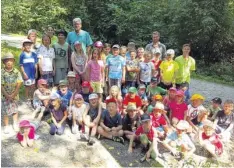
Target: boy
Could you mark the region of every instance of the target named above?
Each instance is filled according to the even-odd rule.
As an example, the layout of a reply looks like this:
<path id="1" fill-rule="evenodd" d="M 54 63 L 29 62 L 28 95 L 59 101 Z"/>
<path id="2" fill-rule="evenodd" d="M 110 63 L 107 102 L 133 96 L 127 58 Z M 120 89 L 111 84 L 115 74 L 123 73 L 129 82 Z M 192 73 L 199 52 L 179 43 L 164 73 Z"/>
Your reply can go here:
<path id="1" fill-rule="evenodd" d="M 166 53 L 166 58 L 161 64 L 159 68 L 160 68 L 161 78 L 161 84 L 160 82 L 161 87 L 168 90 L 174 85 L 175 85 L 176 74 L 179 68 L 178 63 L 173 60 L 175 53 L 173 49 L 168 49 Z"/>
<path id="2" fill-rule="evenodd" d="M 216 116 L 216 118 L 214 122 L 216 126 L 216 131 L 217 135 L 218 133 L 222 141 L 226 142 L 230 140 L 231 134 L 232 130 L 233 132 L 234 119 L 234 115 L 233 111 L 234 107 L 234 104 L 232 100 L 227 100 L 224 102 L 223 109 L 224 110 L 219 111 Z"/>
<path id="3" fill-rule="evenodd" d="M 157 144 L 157 137 L 151 124 L 151 120 L 149 115 L 147 114 L 143 114 L 141 117 L 141 121 L 142 125 L 139 127 L 137 129 L 134 135 L 132 135 L 130 141 L 128 151 L 130 153 L 132 153 L 133 149 L 133 141 L 136 140 L 140 141 L 141 143 L 147 151 L 145 155 L 141 160 L 142 161 L 149 160 L 151 156 L 151 158 L 156 159 L 159 154 Z"/>
<path id="4" fill-rule="evenodd" d="M 208 109 L 209 115 L 210 116 L 208 116 L 210 120 L 214 121 L 218 112 L 221 110 L 222 110 L 220 106 L 221 106 L 222 102 L 221 98 L 217 97 L 216 96 L 213 100 L 212 98 L 211 104 Z"/>
<path id="5" fill-rule="evenodd" d="M 25 39 L 23 42 L 23 52 L 21 53 L 19 62 L 22 75 L 23 79 L 24 79 L 25 91 L 25 95 L 27 99 L 27 103 L 30 107 L 32 104 L 33 95 L 35 88 L 35 81 L 37 77 L 38 65 L 37 66 L 38 62 L 37 54 L 33 52 L 31 52 L 32 41 L 28 40 L 30 39 Z"/>
<path id="6" fill-rule="evenodd" d="M 85 102 L 89 103 L 89 96 L 92 92 L 92 89 L 90 83 L 87 81 L 83 81 L 82 84 L 82 88 L 80 94 L 82 95 Z"/>
<path id="7" fill-rule="evenodd" d="M 149 84 L 146 90 L 148 98 L 151 99 L 151 97 L 157 94 L 164 95 L 167 93 L 167 90 L 164 89 L 158 86 L 158 80 L 156 77 L 152 77 L 154 78 L 151 78 L 150 86 Z"/>
<path id="8" fill-rule="evenodd" d="M 70 105 L 70 101 L 72 96 L 72 93 L 69 89 L 68 91 L 67 81 L 65 80 L 60 80 L 59 83 L 59 90 L 56 92 L 60 95 L 63 105 L 67 107 Z"/>
<path id="9" fill-rule="evenodd" d="M 118 113 L 117 108 L 117 104 L 115 100 L 115 99 L 111 98 L 113 99 L 108 99 L 106 102 L 107 106 L 107 110 L 103 111 L 100 123 L 100 125 L 98 128 L 98 133 L 103 136 L 116 142 L 120 142 L 120 143 L 124 144 L 124 140 L 122 136 L 123 136 L 124 133 L 122 129 L 122 122 L 121 115 Z"/>
<path id="10" fill-rule="evenodd" d="M 144 60 L 144 48 L 143 47 L 139 47 L 137 50 L 137 58 L 139 62 L 143 62 Z"/>
<path id="11" fill-rule="evenodd" d="M 15 59 L 12 53 L 8 52 L 2 57 L 2 61 L 5 67 L 1 69 L 1 90 L 2 94 L 1 105 L 1 111 L 4 115 L 4 133 L 7 134 L 9 133 L 9 125 L 8 127 L 9 121 L 9 116 L 13 115 L 13 129 L 18 132 L 18 125 L 17 127 L 18 117 L 18 110 L 17 103 L 19 99 L 19 95 L 18 95 L 20 87 L 23 81 L 20 73 L 14 66 Z"/>
<path id="12" fill-rule="evenodd" d="M 126 59 L 127 60 L 131 60 L 131 51 L 135 50 L 134 51 L 136 50 L 135 45 L 135 43 L 133 42 L 129 42 L 127 46 Z"/>
<path id="13" fill-rule="evenodd" d="M 122 58 L 119 54 L 119 45 L 116 44 L 112 46 L 112 50 L 113 56 L 108 59 L 106 65 L 107 63 L 107 71 L 109 82 L 109 88 L 111 88 L 111 86 L 116 85 L 120 88 L 121 88 L 121 82 L 124 83 L 125 83 L 125 68 L 126 62 L 123 57 Z"/>

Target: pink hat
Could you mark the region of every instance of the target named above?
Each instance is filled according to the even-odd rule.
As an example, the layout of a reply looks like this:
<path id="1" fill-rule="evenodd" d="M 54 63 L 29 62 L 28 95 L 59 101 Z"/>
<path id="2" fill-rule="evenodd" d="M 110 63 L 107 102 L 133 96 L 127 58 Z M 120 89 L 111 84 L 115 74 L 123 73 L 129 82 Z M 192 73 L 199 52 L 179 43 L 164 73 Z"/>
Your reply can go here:
<path id="1" fill-rule="evenodd" d="M 171 91 L 177 91 L 176 88 L 172 87 L 168 90 Z"/>
<path id="2" fill-rule="evenodd" d="M 74 96 L 74 100 L 79 99 L 83 99 L 83 96 L 80 94 L 75 94 Z"/>
<path id="3" fill-rule="evenodd" d="M 182 90 L 178 90 L 176 93 L 176 96 L 184 96 L 184 92 Z"/>
<path id="4" fill-rule="evenodd" d="M 47 85 L 47 81 L 44 79 L 39 79 L 38 81 L 38 85 Z"/>
<path id="5" fill-rule="evenodd" d="M 30 122 L 27 120 L 22 120 L 19 124 L 20 129 L 21 128 L 26 127 L 31 127 Z"/>

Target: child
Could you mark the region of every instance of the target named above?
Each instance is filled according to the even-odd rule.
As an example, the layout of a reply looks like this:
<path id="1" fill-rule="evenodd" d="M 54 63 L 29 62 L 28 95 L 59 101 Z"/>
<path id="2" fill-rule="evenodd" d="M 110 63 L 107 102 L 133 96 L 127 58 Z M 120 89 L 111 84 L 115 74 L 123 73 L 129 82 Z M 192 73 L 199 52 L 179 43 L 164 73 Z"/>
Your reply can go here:
<path id="1" fill-rule="evenodd" d="M 144 55 L 144 62 L 140 62 L 139 65 L 140 69 L 139 78 L 139 84 L 145 84 L 146 86 L 146 88 L 149 84 L 151 79 L 154 75 L 155 70 L 154 65 L 150 60 L 151 60 L 151 53 L 149 52 L 145 52 Z"/>
<path id="2" fill-rule="evenodd" d="M 161 95 L 157 94 L 153 96 L 152 95 L 152 100 L 150 104 L 147 109 L 147 112 L 148 114 L 152 113 L 153 109 L 157 102 L 162 102 L 163 98 Z"/>
<path id="3" fill-rule="evenodd" d="M 123 57 L 122 58 L 119 54 L 119 45 L 114 45 L 113 44 L 112 49 L 113 56 L 108 59 L 107 64 L 107 71 L 109 82 L 109 87 L 113 87 L 111 86 L 116 85 L 120 88 L 121 88 L 121 83 L 124 83 L 125 81 L 125 68 L 126 62 Z"/>
<path id="4" fill-rule="evenodd" d="M 120 56 L 122 56 L 126 62 L 126 58 L 127 48 L 126 46 L 121 46 L 120 49 Z"/>
<path id="5" fill-rule="evenodd" d="M 86 79 L 86 72 L 85 74 L 86 70 L 87 62 L 87 57 L 84 52 L 82 48 L 82 46 L 81 42 L 77 41 L 74 44 L 74 51 L 71 56 L 72 65 L 73 69 L 82 81 L 85 81 Z"/>
<path id="6" fill-rule="evenodd" d="M 30 107 L 32 104 L 33 95 L 35 88 L 35 81 L 37 77 L 37 65 L 38 61 L 37 54 L 33 52 L 31 52 L 31 48 L 32 42 L 29 40 L 27 39 L 23 41 L 23 52 L 21 53 L 19 62 L 22 75 L 24 80 L 25 90 L 25 94 L 27 101 L 27 103 Z"/>
<path id="7" fill-rule="evenodd" d="M 146 93 L 146 88 L 144 84 L 140 84 L 138 87 L 138 97 L 139 95 L 141 99 L 143 99 L 147 98 Z"/>
<path id="8" fill-rule="evenodd" d="M 165 96 L 163 100 L 163 103 L 165 107 L 165 110 L 168 111 L 169 109 L 169 105 L 171 102 L 175 102 L 175 99 L 177 91 L 176 88 L 173 87 L 168 90 L 168 95 Z"/>
<path id="9" fill-rule="evenodd" d="M 28 32 L 28 36 L 27 37 L 31 42 L 32 40 L 31 50 L 32 52 L 36 52 L 36 51 L 39 47 L 40 46 L 37 42 L 37 31 L 35 29 L 30 29 Z"/>
<path id="10" fill-rule="evenodd" d="M 230 140 L 231 134 L 232 130 L 233 132 L 234 118 L 234 114 L 233 110 L 234 108 L 234 104 L 232 100 L 226 100 L 223 105 L 223 110 L 219 111 L 217 114 L 214 122 L 216 126 L 216 133 L 219 134 L 220 137 L 222 141 L 226 142 Z"/>
<path id="11" fill-rule="evenodd" d="M 48 25 L 45 33 L 50 37 L 51 41 L 51 43 L 52 45 L 58 42 L 58 38 L 54 35 L 55 33 L 55 29 L 51 26 L 49 24 L 49 27 Z"/>
<path id="12" fill-rule="evenodd" d="M 206 120 L 203 125 L 203 132 L 201 129 L 199 132 L 199 142 L 201 146 L 202 146 L 207 150 L 208 150 L 211 155 L 216 158 L 221 156 L 223 152 L 223 146 L 222 142 L 221 142 L 219 137 L 215 132 L 215 127 L 214 123 L 208 120 Z"/>
<path id="13" fill-rule="evenodd" d="M 154 77 L 157 77 L 155 78 L 160 79 L 160 69 L 159 68 L 162 62 L 161 57 L 161 53 L 160 49 L 157 48 L 153 55 L 153 57 L 152 61 L 154 65 L 155 69 L 155 72 Z"/>
<path id="14" fill-rule="evenodd" d="M 69 71 L 67 75 L 68 87 L 69 90 L 74 93 L 77 89 L 78 91 L 81 90 L 81 86 L 80 85 L 79 80 L 77 80 L 76 75 L 74 71 Z"/>
<path id="15" fill-rule="evenodd" d="M 17 103 L 19 99 L 19 95 L 18 95 L 20 87 L 23 81 L 20 73 L 14 66 L 15 59 L 12 53 L 8 52 L 9 53 L 4 54 L 2 58 L 2 63 L 3 61 L 4 66 L 1 70 L 1 90 L 2 94 L 1 103 L 1 111 L 4 115 L 4 133 L 7 134 L 9 133 L 9 125 L 8 127 L 9 121 L 9 116 L 13 115 L 13 128 L 16 132 L 18 129 L 18 123 L 17 125 L 18 119 L 18 105 Z"/>
<path id="16" fill-rule="evenodd" d="M 163 95 L 164 95 L 168 92 L 166 90 L 158 86 L 157 87 L 158 81 L 158 79 L 154 77 L 151 78 L 150 86 L 149 84 L 146 90 L 148 97 L 149 98 L 150 98 L 154 95 L 158 94 Z"/>
<path id="17" fill-rule="evenodd" d="M 144 113 L 141 108 L 142 104 L 140 97 L 137 94 L 137 89 L 135 87 L 131 87 L 128 89 L 128 93 L 125 97 L 123 101 L 123 113 L 124 115 L 127 114 L 126 109 L 129 104 L 135 104 L 137 108 L 137 115 L 139 116 L 143 114 Z"/>
<path id="18" fill-rule="evenodd" d="M 133 42 L 129 42 L 127 46 L 127 51 L 125 55 L 126 55 L 126 60 L 131 60 L 131 53 L 129 52 L 134 51 L 136 50 L 135 45 L 135 43 Z"/>
<path id="19" fill-rule="evenodd" d="M 80 127 L 81 125 L 81 130 L 82 130 L 84 134 L 84 128 L 83 115 L 85 111 L 88 106 L 84 101 L 82 95 L 78 94 L 75 94 L 73 98 L 73 104 L 71 108 L 72 118 L 72 132 L 73 134 L 77 134 L 78 132 L 78 139 L 80 139 L 79 125 Z"/>
<path id="20" fill-rule="evenodd" d="M 137 49 L 137 58 L 139 62 L 143 62 L 144 60 L 144 48 L 140 47 Z"/>
<path id="21" fill-rule="evenodd" d="M 160 82 L 161 87 L 168 90 L 170 88 L 175 85 L 176 74 L 179 68 L 178 63 L 173 60 L 175 53 L 173 49 L 168 49 L 166 53 L 166 58 L 161 64 L 159 68 L 160 68 L 161 76 L 161 84 Z"/>
<path id="22" fill-rule="evenodd" d="M 188 109 L 187 105 L 184 101 L 184 93 L 182 90 L 178 90 L 175 97 L 175 101 L 174 101 L 170 103 L 169 102 L 170 116 L 169 118 L 173 126 L 177 125 L 177 123 L 181 120 L 185 120 L 186 118 L 186 113 Z"/>
<path id="23" fill-rule="evenodd" d="M 122 136 L 123 136 L 122 123 L 121 115 L 118 113 L 117 108 L 117 104 L 115 100 L 116 99 L 110 99 L 106 101 L 107 107 L 108 108 L 104 111 L 103 111 L 100 122 L 100 126 L 98 126 L 98 133 L 106 138 L 111 139 L 114 141 L 124 144 L 124 140 Z"/>
<path id="24" fill-rule="evenodd" d="M 81 91 L 77 90 L 76 91 L 75 93 L 80 93 L 82 95 L 85 102 L 89 103 L 89 96 L 93 91 L 91 86 L 89 82 L 85 81 L 83 81 L 82 86 L 82 87 Z"/>
<path id="25" fill-rule="evenodd" d="M 136 129 L 139 125 L 139 117 L 135 114 L 137 114 L 137 110 L 136 105 L 132 104 L 128 105 L 126 110 L 127 114 L 124 116 L 123 121 L 123 130 L 126 138 L 129 139 L 130 139 L 133 134 L 134 136 L 134 132 L 136 131 Z"/>
<path id="26" fill-rule="evenodd" d="M 66 80 L 60 80 L 59 83 L 59 90 L 57 92 L 59 95 L 61 99 L 63 105 L 67 107 L 70 105 L 70 101 L 72 96 L 72 92 L 68 89 L 67 82 Z"/>
<path id="27" fill-rule="evenodd" d="M 59 30 L 57 33 L 58 38 L 58 42 L 54 43 L 53 46 L 55 53 L 55 73 L 54 82 L 56 86 L 59 84 L 59 81 L 65 79 L 69 68 L 70 70 L 71 68 L 71 58 L 70 53 L 71 55 L 71 49 L 69 45 L 66 41 L 67 33 L 65 30 Z"/>
<path id="28" fill-rule="evenodd" d="M 53 135 L 57 134 L 58 135 L 62 135 L 64 133 L 65 127 L 65 122 L 67 118 L 68 113 L 67 112 L 67 107 L 62 104 L 61 97 L 56 93 L 52 93 L 50 97 L 51 103 L 49 107 L 50 113 L 51 113 L 52 123 L 50 125 L 50 134 Z"/>
<path id="29" fill-rule="evenodd" d="M 47 35 L 43 35 L 42 38 L 42 44 L 38 50 L 37 51 L 39 62 L 39 67 L 40 75 L 41 75 L 43 79 L 47 80 L 49 86 L 52 87 L 53 85 L 53 77 L 55 74 L 55 64 L 54 60 L 55 56 L 54 48 L 52 48 L 50 47 L 51 41 L 50 37 Z"/>
<path id="30" fill-rule="evenodd" d="M 91 59 L 88 63 L 87 67 L 88 81 L 90 81 L 91 85 L 93 89 L 93 92 L 98 93 L 100 97 L 102 97 L 104 82 L 104 62 L 101 60 L 99 60 L 99 53 L 97 49 L 94 49 L 92 53 L 92 55 Z"/>
<path id="31" fill-rule="evenodd" d="M 136 87 L 137 82 L 138 74 L 140 70 L 139 67 L 139 63 L 137 59 L 135 59 L 136 57 L 136 52 L 134 51 L 129 51 L 130 55 L 130 60 L 127 60 L 126 65 L 126 86 L 127 88 L 132 87 Z"/>
<path id="32" fill-rule="evenodd" d="M 102 60 L 102 61 L 104 64 L 105 66 L 106 56 L 104 52 L 104 46 L 102 42 L 100 41 L 96 41 L 94 44 L 94 49 L 97 49 L 98 53 L 98 57 L 99 55 L 98 60 Z M 92 59 L 92 58 L 89 58 L 89 60 Z M 92 57 L 92 55 L 90 56 Z"/>
<path id="33" fill-rule="evenodd" d="M 33 119 L 39 111 L 41 113 L 43 114 L 45 110 L 48 106 L 49 101 L 51 92 L 50 91 L 47 87 L 48 85 L 47 86 L 47 81 L 43 79 L 39 79 L 41 80 L 38 80 L 37 85 L 38 83 L 38 89 L 34 92 L 33 99 L 33 106 L 35 110 L 34 111 L 32 115 Z"/>
<path id="34" fill-rule="evenodd" d="M 103 50 L 105 55 L 104 65 L 106 66 L 106 63 L 108 59 L 112 56 L 110 53 L 111 49 L 111 45 L 107 43 L 105 43 L 104 46 Z M 106 95 L 108 95 L 109 91 L 108 84 L 109 86 L 108 81 L 108 75 L 106 69 L 107 68 L 104 68 L 105 72 L 105 82 L 103 90 L 104 91 L 103 95 L 103 99 L 105 99 Z"/>
<path id="35" fill-rule="evenodd" d="M 188 109 L 186 115 L 186 119 L 188 122 L 192 127 L 195 132 L 199 131 L 197 126 L 199 125 L 198 117 L 200 114 L 201 112 L 201 114 L 206 111 L 206 110 L 202 104 L 203 104 L 205 98 L 202 95 L 198 94 L 194 94 L 193 96 L 192 94 L 191 100 L 190 98 L 191 102 L 191 103 L 192 104 L 188 105 Z"/>
<path id="36" fill-rule="evenodd" d="M 121 113 L 122 113 L 122 103 L 123 99 L 121 95 L 120 88 L 119 90 L 118 86 L 115 85 L 111 87 L 109 92 L 109 96 L 105 98 L 107 99 L 106 100 L 114 98 L 116 100 L 117 106 L 117 111 Z"/>
<path id="37" fill-rule="evenodd" d="M 188 157 L 192 155 L 195 151 L 196 150 L 195 146 L 189 137 L 186 133 L 186 131 L 189 127 L 189 123 L 188 122 L 184 120 L 180 120 L 178 124 L 176 126 L 176 131 L 174 131 L 168 135 L 167 136 L 165 140 L 163 142 L 164 146 L 169 150 L 171 151 L 174 156 L 178 156 L 182 157 L 181 155 Z"/>
<path id="38" fill-rule="evenodd" d="M 134 135 L 132 136 L 131 137 L 128 150 L 129 153 L 132 153 L 133 149 L 133 141 L 136 140 L 140 141 L 141 143 L 147 151 L 145 155 L 140 161 L 149 160 L 151 156 L 151 158 L 156 159 L 159 155 L 157 143 L 157 136 L 154 131 L 153 127 L 151 124 L 151 120 L 149 115 L 147 114 L 145 114 L 141 116 L 141 123 L 142 123 L 140 127 L 138 127 Z"/>
<path id="39" fill-rule="evenodd" d="M 220 106 L 221 106 L 222 102 L 221 98 L 215 97 L 216 98 L 212 99 L 211 104 L 208 109 L 209 115 L 210 116 L 208 116 L 210 120 L 214 121 L 218 112 L 218 111 L 222 110 Z"/>

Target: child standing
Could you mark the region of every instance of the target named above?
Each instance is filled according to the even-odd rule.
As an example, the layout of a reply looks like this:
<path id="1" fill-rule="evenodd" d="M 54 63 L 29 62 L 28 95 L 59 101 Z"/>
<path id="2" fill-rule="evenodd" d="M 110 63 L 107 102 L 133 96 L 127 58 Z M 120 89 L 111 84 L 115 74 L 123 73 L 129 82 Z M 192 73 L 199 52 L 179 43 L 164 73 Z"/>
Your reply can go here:
<path id="1" fill-rule="evenodd" d="M 208 117 L 213 121 L 214 121 L 218 112 L 218 111 L 222 110 L 220 106 L 221 106 L 222 102 L 221 98 L 215 97 L 216 98 L 212 99 L 211 104 L 208 109 L 209 115 Z"/>
<path id="2" fill-rule="evenodd" d="M 131 60 L 131 53 L 129 52 L 134 51 L 136 50 L 135 45 L 135 43 L 133 42 L 129 42 L 127 46 L 127 51 L 125 55 L 126 55 L 126 60 Z"/>
<path id="3" fill-rule="evenodd" d="M 23 81 L 20 73 L 14 66 L 15 59 L 12 53 L 8 52 L 2 57 L 2 61 L 5 67 L 1 69 L 1 90 L 2 94 L 1 105 L 1 112 L 4 113 L 4 133 L 7 134 L 9 133 L 9 125 L 8 127 L 9 121 L 9 116 L 13 116 L 13 127 L 16 132 L 18 129 L 18 123 L 17 125 L 18 119 L 18 107 L 17 103 L 19 99 L 19 95 L 18 95 L 20 87 Z"/>
<path id="4" fill-rule="evenodd" d="M 30 107 L 32 104 L 33 95 L 35 88 L 35 81 L 37 77 L 37 71 L 38 67 L 37 65 L 38 61 L 37 54 L 33 52 L 31 52 L 31 48 L 32 42 L 29 40 L 27 39 L 23 41 L 23 52 L 21 53 L 19 62 L 22 75 L 24 80 L 25 90 L 25 95 L 27 99 L 27 103 Z"/>
<path id="5" fill-rule="evenodd" d="M 126 46 L 121 46 L 120 49 L 120 56 L 122 56 L 126 62 L 126 58 L 127 48 Z"/>
<path id="6" fill-rule="evenodd" d="M 39 70 L 41 75 L 43 79 L 47 80 L 49 86 L 52 87 L 53 85 L 53 77 L 55 74 L 55 64 L 54 60 L 55 56 L 54 48 L 52 48 L 50 47 L 51 41 L 50 37 L 47 35 L 43 35 L 42 38 L 42 44 L 38 50 L 37 51 L 39 62 Z"/>
<path id="7" fill-rule="evenodd" d="M 139 62 L 143 62 L 144 60 L 144 48 L 143 47 L 139 47 L 137 50 L 137 58 Z"/>
<path id="8" fill-rule="evenodd" d="M 160 69 L 159 68 L 162 62 L 161 57 L 161 51 L 157 48 L 153 55 L 153 57 L 152 61 L 154 65 L 155 69 L 155 72 L 154 77 L 156 77 L 159 81 L 160 79 Z"/>

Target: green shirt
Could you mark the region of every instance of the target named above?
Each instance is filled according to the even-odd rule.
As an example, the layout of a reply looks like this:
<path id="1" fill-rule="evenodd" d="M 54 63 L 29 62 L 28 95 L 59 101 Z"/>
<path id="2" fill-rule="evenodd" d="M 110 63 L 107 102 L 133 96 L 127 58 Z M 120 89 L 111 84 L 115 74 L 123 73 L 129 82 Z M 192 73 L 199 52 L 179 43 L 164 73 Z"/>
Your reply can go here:
<path id="1" fill-rule="evenodd" d="M 167 92 L 168 91 L 158 86 L 154 87 L 153 87 L 150 85 L 149 84 L 146 90 L 146 92 L 150 94 L 150 96 L 157 95 L 155 94 L 165 95 Z"/>
<path id="2" fill-rule="evenodd" d="M 53 47 L 55 51 L 55 68 L 68 68 L 68 48 L 69 46 L 67 42 L 66 42 L 62 45 L 58 44 L 60 43 L 55 43 L 53 46 Z"/>
<path id="3" fill-rule="evenodd" d="M 178 71 L 177 72 L 176 79 L 176 83 L 180 84 L 181 83 L 188 82 L 189 84 L 190 80 L 190 71 L 194 71 L 196 69 L 195 66 L 195 61 L 190 55 L 187 60 L 182 56 L 183 55 L 179 56 L 175 58 L 175 63 L 176 61 L 179 67 Z"/>

